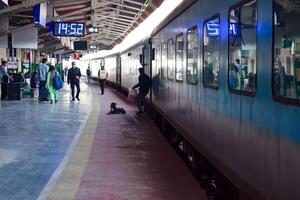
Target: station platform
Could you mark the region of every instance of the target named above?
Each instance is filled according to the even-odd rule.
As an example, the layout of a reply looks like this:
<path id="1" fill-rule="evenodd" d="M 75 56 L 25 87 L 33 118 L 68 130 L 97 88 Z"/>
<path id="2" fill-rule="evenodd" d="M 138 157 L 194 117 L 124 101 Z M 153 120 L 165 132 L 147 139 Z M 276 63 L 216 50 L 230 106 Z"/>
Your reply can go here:
<path id="1" fill-rule="evenodd" d="M 40 103 L 35 99 L 26 98 L 21 101 L 1 101 L 0 133 L 0 200 L 29 200 L 33 199 L 70 200 L 161 200 L 206 200 L 207 198 L 204 191 L 183 162 L 167 142 L 146 114 L 139 115 L 135 114 L 137 108 L 114 90 L 106 88 L 105 95 L 100 95 L 100 88 L 95 84 L 88 85 L 81 83 L 81 101 L 70 102 L 70 92 L 67 87 L 62 90 L 60 100 L 57 104 L 50 104 L 46 102 Z M 126 110 L 126 114 L 107 115 L 111 102 L 115 102 Z"/>

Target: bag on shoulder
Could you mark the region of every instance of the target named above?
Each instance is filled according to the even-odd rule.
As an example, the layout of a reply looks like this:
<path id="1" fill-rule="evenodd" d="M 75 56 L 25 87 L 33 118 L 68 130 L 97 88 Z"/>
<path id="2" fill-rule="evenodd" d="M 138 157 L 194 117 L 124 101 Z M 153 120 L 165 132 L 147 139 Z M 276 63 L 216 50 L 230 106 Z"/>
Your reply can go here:
<path id="1" fill-rule="evenodd" d="M 56 72 L 53 78 L 53 87 L 57 90 L 61 89 L 63 87 L 63 83 L 61 78 L 60 77 Z"/>

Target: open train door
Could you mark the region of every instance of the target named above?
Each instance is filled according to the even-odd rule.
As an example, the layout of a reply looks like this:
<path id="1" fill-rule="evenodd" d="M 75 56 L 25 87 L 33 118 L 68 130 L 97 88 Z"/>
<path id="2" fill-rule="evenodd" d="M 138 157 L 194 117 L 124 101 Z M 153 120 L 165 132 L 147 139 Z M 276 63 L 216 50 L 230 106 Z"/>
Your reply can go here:
<path id="1" fill-rule="evenodd" d="M 116 86 L 119 90 L 121 87 L 121 56 L 118 55 L 116 58 Z"/>
<path id="2" fill-rule="evenodd" d="M 151 40 L 147 40 L 149 41 L 145 42 L 142 53 L 141 62 L 142 65 L 144 69 L 146 74 L 152 79 L 152 49 L 152 45 Z M 152 91 L 151 89 L 149 95 L 147 95 L 148 100 L 151 102 L 152 102 Z"/>

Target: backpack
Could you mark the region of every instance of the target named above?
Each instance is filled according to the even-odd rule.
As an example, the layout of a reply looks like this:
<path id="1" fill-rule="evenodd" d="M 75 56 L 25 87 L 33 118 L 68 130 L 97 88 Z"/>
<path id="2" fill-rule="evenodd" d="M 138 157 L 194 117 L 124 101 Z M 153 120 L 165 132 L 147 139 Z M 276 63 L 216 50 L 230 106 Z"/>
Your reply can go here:
<path id="1" fill-rule="evenodd" d="M 57 90 L 61 89 L 63 87 L 63 83 L 61 78 L 60 77 L 56 72 L 53 78 L 53 87 Z"/>

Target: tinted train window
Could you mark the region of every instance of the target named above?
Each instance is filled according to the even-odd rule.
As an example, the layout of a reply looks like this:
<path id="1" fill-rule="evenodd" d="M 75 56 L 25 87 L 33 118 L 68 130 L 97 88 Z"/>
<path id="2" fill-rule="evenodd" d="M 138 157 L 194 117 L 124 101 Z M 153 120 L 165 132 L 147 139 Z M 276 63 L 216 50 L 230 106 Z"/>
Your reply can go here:
<path id="1" fill-rule="evenodd" d="M 188 30 L 187 33 L 187 82 L 192 84 L 196 84 L 198 80 L 198 32 L 197 27 L 195 27 L 193 28 Z"/>
<path id="2" fill-rule="evenodd" d="M 274 3 L 274 48 L 273 81 L 273 89 L 275 97 L 283 97 L 296 100 L 300 100 L 300 34 L 299 19 L 300 15 L 298 6 L 296 6 L 299 2 L 296 0 L 275 0 Z"/>
<path id="3" fill-rule="evenodd" d="M 162 62 L 161 66 L 162 64 L 161 69 L 161 77 L 162 79 L 166 79 L 167 67 L 167 46 L 164 42 L 162 45 L 162 60 L 161 64 Z"/>
<path id="4" fill-rule="evenodd" d="M 174 78 L 174 63 L 175 65 L 174 60 L 174 43 L 173 39 L 169 39 L 171 40 L 168 40 L 167 47 L 167 62 L 168 60 L 167 65 L 167 76 L 169 80 L 173 80 Z"/>
<path id="5" fill-rule="evenodd" d="M 175 74 L 176 78 L 176 81 L 183 81 L 183 34 L 181 34 L 176 37 L 176 76 Z"/>
<path id="6" fill-rule="evenodd" d="M 257 10 L 256 1 L 252 0 L 242 4 L 235 6 L 230 9 L 229 16 L 228 30 L 229 44 L 229 58 L 228 81 L 229 87 L 231 91 L 235 91 L 240 92 L 246 94 L 253 94 L 256 90 L 256 72 L 257 62 L 256 58 L 257 54 L 256 34 L 257 30 Z"/>
<path id="7" fill-rule="evenodd" d="M 159 75 L 160 74 L 161 66 L 161 49 L 159 44 L 156 49 L 156 72 L 155 70 L 156 76 L 158 74 Z"/>
<path id="8" fill-rule="evenodd" d="M 219 81 L 219 58 L 220 52 L 219 48 L 220 44 L 220 29 L 219 27 L 220 21 L 219 17 L 214 17 L 205 22 L 203 30 L 204 30 L 203 35 L 203 83 L 205 87 L 216 88 L 218 87 Z"/>

